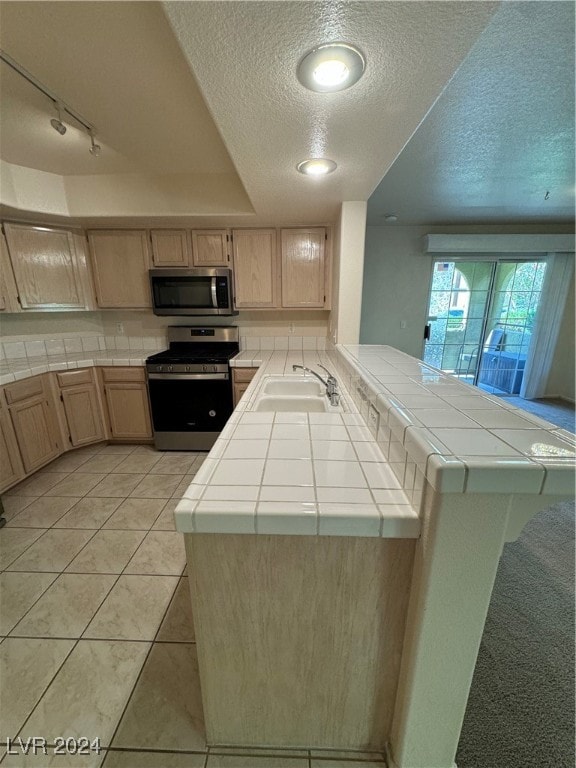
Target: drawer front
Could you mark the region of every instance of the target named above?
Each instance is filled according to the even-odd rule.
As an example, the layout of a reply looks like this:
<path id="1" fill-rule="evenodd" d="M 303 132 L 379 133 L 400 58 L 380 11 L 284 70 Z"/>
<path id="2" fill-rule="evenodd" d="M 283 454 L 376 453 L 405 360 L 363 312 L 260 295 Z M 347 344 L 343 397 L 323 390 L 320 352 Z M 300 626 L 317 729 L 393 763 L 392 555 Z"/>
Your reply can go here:
<path id="1" fill-rule="evenodd" d="M 103 367 L 102 372 L 103 380 L 106 382 L 125 382 L 130 381 L 141 382 L 145 381 L 145 369 L 142 367 Z"/>
<path id="2" fill-rule="evenodd" d="M 39 395 L 43 395 L 45 384 L 43 375 L 33 377 L 11 384 L 5 386 L 4 389 L 7 402 L 11 404 L 25 400 Z"/>
<path id="3" fill-rule="evenodd" d="M 258 368 L 233 368 L 233 377 L 234 383 L 245 382 L 250 382 L 258 371 Z"/>
<path id="4" fill-rule="evenodd" d="M 92 373 L 91 369 L 78 369 L 80 370 L 68 371 L 70 372 L 57 373 L 57 377 L 58 383 L 61 388 L 83 384 L 88 384 L 93 383 Z"/>

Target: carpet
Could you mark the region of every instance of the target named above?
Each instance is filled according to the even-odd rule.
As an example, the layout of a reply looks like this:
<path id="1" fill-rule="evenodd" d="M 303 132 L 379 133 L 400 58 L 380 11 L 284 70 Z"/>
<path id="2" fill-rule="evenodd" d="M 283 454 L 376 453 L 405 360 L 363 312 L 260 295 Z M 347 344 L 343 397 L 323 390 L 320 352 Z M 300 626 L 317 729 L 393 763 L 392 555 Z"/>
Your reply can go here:
<path id="1" fill-rule="evenodd" d="M 500 563 L 476 666 L 456 759 L 458 768 L 573 768 L 575 763 L 574 734 L 574 513 L 574 502 L 563 502 L 539 513 L 526 527 L 517 541 L 506 545 Z"/>

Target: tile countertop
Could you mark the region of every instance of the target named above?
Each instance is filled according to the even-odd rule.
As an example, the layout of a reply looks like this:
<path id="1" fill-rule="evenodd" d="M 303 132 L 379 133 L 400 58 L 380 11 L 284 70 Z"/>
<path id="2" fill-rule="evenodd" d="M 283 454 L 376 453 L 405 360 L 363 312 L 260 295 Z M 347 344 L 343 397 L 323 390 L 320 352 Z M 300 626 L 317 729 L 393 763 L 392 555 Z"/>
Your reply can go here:
<path id="1" fill-rule="evenodd" d="M 0 386 L 19 380 L 51 371 L 58 371 L 93 366 L 143 366 L 147 357 L 159 351 L 155 348 L 148 350 L 115 350 L 80 352 L 76 352 L 65 355 L 55 355 L 9 360 L 3 360 L 0 364 Z"/>
<path id="2" fill-rule="evenodd" d="M 330 351 L 242 351 L 231 363 L 231 367 L 260 367 L 258 372 L 176 510 L 176 528 L 182 532 L 368 536 L 413 538 L 419 536 L 421 493 L 426 482 L 441 493 L 496 493 L 571 496 L 574 490 L 575 436 L 439 371 L 389 346 L 340 346 Z M 343 396 L 343 413 L 266 413 L 252 410 L 264 376 L 291 375 L 294 362 L 314 368 L 320 362 L 336 373 Z"/>

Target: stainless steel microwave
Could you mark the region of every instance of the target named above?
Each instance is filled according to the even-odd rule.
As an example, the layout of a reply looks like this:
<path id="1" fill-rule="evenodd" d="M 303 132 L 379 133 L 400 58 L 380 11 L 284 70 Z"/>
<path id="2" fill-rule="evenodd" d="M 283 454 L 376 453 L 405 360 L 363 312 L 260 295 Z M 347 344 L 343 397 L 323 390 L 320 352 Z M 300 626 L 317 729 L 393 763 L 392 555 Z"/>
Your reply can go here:
<path id="1" fill-rule="evenodd" d="M 232 278 L 232 270 L 224 268 L 195 268 L 191 269 L 149 269 L 153 310 L 155 315 L 205 316 L 210 315 L 235 315 L 239 313 L 233 309 Z"/>

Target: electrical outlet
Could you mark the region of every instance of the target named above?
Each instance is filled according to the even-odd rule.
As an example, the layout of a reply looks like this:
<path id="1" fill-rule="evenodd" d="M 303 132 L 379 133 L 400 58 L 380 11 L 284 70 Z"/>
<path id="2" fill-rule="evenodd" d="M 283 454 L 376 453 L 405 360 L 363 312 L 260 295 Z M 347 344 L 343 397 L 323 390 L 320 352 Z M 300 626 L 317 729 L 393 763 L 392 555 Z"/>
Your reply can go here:
<path id="1" fill-rule="evenodd" d="M 289 334 L 294 334 L 295 330 L 295 325 L 292 321 L 289 325 Z"/>
<path id="2" fill-rule="evenodd" d="M 401 320 L 403 321 L 400 321 L 400 328 L 402 329 L 406 329 L 407 325 L 405 320 Z"/>
<path id="3" fill-rule="evenodd" d="M 123 323 L 120 322 L 116 324 L 116 332 L 119 336 L 120 335 L 124 334 L 124 327 Z"/>

